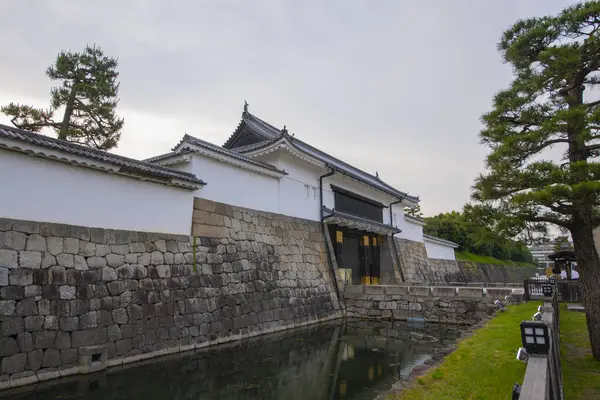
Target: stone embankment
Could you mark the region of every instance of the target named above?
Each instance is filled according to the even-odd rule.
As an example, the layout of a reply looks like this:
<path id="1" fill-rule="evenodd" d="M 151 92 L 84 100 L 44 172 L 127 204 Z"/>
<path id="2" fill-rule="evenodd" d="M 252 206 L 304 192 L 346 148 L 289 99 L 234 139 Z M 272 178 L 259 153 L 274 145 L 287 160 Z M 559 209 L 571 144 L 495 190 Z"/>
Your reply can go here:
<path id="1" fill-rule="evenodd" d="M 4 219 L 0 219 L 0 389 L 96 370 L 158 356 L 340 317 L 339 304 L 326 261 L 325 247 L 319 223 L 231 207 L 199 202 L 210 219 L 231 226 L 222 237 L 198 237 L 104 229 Z M 217 211 L 222 211 L 222 218 L 216 218 Z"/>
<path id="2" fill-rule="evenodd" d="M 410 318 L 421 318 L 427 321 L 454 324 L 464 324 L 471 325 L 477 323 L 499 308 L 493 303 L 497 300 L 504 301 L 506 296 L 510 296 L 513 302 L 522 302 L 523 289 L 506 288 L 458 287 L 442 286 L 438 287 L 422 286 L 352 286 L 346 289 L 345 293 L 347 317 L 399 320 L 406 320 Z"/>

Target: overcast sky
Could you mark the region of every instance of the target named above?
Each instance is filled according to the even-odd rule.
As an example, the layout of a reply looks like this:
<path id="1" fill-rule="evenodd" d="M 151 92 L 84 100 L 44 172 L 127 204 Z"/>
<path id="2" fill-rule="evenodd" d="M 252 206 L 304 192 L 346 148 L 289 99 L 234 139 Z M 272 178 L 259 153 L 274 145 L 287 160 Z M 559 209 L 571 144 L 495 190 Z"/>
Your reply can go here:
<path id="1" fill-rule="evenodd" d="M 119 113 L 126 121 L 117 153 L 140 159 L 169 151 L 185 132 L 221 145 L 238 125 L 245 99 L 252 113 L 279 127 L 285 124 L 299 138 L 372 174 L 378 171 L 381 178 L 399 189 L 420 196 L 425 216 L 460 208 L 468 201 L 473 180 L 483 169 L 486 149 L 479 144 L 480 115 L 489 109 L 494 93 L 510 84 L 511 68 L 503 63 L 495 47 L 502 32 L 519 18 L 557 13 L 571 2 L 553 0 L 451 1 L 442 0 L 302 1 L 254 0 L 250 1 L 144 0 L 113 1 L 45 0 L 30 1 L 0 0 L 0 104 L 16 101 L 47 108 L 51 83 L 43 73 L 62 49 L 82 50 L 86 44 L 99 44 L 107 55 L 119 57 L 120 87 Z M 0 116 L 0 122 L 8 123 L 6 116 Z"/>

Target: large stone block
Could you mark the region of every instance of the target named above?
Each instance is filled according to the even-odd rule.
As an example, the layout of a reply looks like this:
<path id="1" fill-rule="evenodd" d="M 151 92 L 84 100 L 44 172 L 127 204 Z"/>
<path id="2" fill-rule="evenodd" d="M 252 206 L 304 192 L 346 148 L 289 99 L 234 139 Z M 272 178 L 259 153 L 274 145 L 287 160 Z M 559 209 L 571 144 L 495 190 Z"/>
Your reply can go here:
<path id="1" fill-rule="evenodd" d="M 8 231 L 13 229 L 14 224 L 14 220 L 5 218 L 0 218 L 0 231 Z"/>
<path id="2" fill-rule="evenodd" d="M 3 373 L 8 375 L 13 374 L 20 372 L 24 370 L 27 359 L 27 354 L 23 353 L 19 353 L 12 356 L 2 358 L 1 364 Z"/>
<path id="3" fill-rule="evenodd" d="M 202 224 L 193 224 L 193 235 L 197 236 L 206 237 L 218 238 L 225 237 L 229 237 L 229 229 L 223 226 L 214 226 Z"/>
<path id="4" fill-rule="evenodd" d="M 40 369 L 42 364 L 43 358 L 43 350 L 39 349 L 37 349 L 27 353 L 27 368 L 32 371 L 36 371 Z"/>
<path id="5" fill-rule="evenodd" d="M 44 320 L 45 320 L 44 316 L 27 316 L 24 320 L 25 330 L 30 331 L 37 331 L 42 329 L 44 324 Z"/>
<path id="6" fill-rule="evenodd" d="M 59 298 L 63 300 L 71 300 L 76 298 L 76 287 L 74 286 L 64 285 L 59 287 Z"/>
<path id="7" fill-rule="evenodd" d="M 452 287 L 432 287 L 432 296 L 437 297 L 452 297 L 456 296 L 456 288 Z"/>
<path id="8" fill-rule="evenodd" d="M 21 268 L 38 269 L 42 266 L 42 253 L 35 251 L 20 251 L 19 254 L 19 264 Z"/>
<path id="9" fill-rule="evenodd" d="M 1 266 L 0 267 L 0 286 L 7 286 L 9 283 L 9 273 L 8 268 Z"/>
<path id="10" fill-rule="evenodd" d="M 79 250 L 79 239 L 66 237 L 64 240 L 64 253 L 71 254 L 78 254 Z"/>
<path id="11" fill-rule="evenodd" d="M 409 290 L 410 295 L 417 296 L 421 296 L 426 297 L 431 295 L 431 287 L 425 286 L 411 286 L 410 285 Z"/>
<path id="12" fill-rule="evenodd" d="M 10 336 L 15 335 L 24 331 L 24 322 L 22 317 L 15 317 L 2 322 L 1 326 L 1 330 L 2 336 Z"/>
<path id="13" fill-rule="evenodd" d="M 33 234 L 28 237 L 26 245 L 26 250 L 29 251 L 44 252 L 48 249 L 47 248 L 46 238 L 38 234 Z"/>
<path id="14" fill-rule="evenodd" d="M 18 252 L 13 250 L 0 249 L 0 267 L 10 268 L 13 269 L 18 268 Z"/>
<path id="15" fill-rule="evenodd" d="M 122 266 L 125 262 L 125 258 L 124 255 L 112 254 L 113 253 L 106 255 L 106 260 L 109 266 L 115 268 Z"/>
<path id="16" fill-rule="evenodd" d="M 97 328 L 98 324 L 98 316 L 97 311 L 91 311 L 84 314 L 79 317 L 79 329 L 85 330 L 90 329 Z"/>
<path id="17" fill-rule="evenodd" d="M 19 352 L 19 348 L 17 342 L 14 338 L 10 337 L 3 337 L 5 338 L 0 338 L 0 357 L 5 357 L 14 355 L 18 353 Z"/>
<path id="18" fill-rule="evenodd" d="M 125 255 L 129 254 L 130 250 L 129 251 L 130 245 L 131 244 L 122 244 L 118 245 L 114 244 L 112 244 L 108 247 L 110 247 L 112 253 L 114 254 L 121 255 Z"/>
<path id="19" fill-rule="evenodd" d="M 74 266 L 76 270 L 87 270 L 89 269 L 85 258 L 83 256 L 79 255 L 75 255 L 74 258 Z"/>
<path id="20" fill-rule="evenodd" d="M 33 271 L 30 269 L 13 269 L 10 273 L 9 281 L 11 285 L 20 286 L 27 286 L 33 284 Z"/>
<path id="21" fill-rule="evenodd" d="M 34 333 L 34 347 L 37 349 L 44 349 L 53 347 L 56 337 L 56 331 L 39 331 Z"/>
<path id="22" fill-rule="evenodd" d="M 117 276 L 116 272 L 113 268 L 109 267 L 104 267 L 102 270 L 102 280 L 106 282 L 116 281 L 118 279 Z"/>
<path id="23" fill-rule="evenodd" d="M 71 339 L 70 334 L 71 333 L 67 332 L 58 331 L 56 337 L 55 341 L 54 348 L 59 349 L 67 349 L 71 347 Z"/>
<path id="24" fill-rule="evenodd" d="M 31 333 L 27 332 L 23 332 L 17 335 L 17 342 L 21 353 L 22 352 L 26 352 L 31 351 L 34 349 L 33 342 L 33 338 Z"/>
<path id="25" fill-rule="evenodd" d="M 458 295 L 462 297 L 468 297 L 479 298 L 483 297 L 483 288 L 459 287 L 458 290 Z"/>
<path id="26" fill-rule="evenodd" d="M 15 312 L 16 304 L 15 300 L 0 300 L 0 316 L 13 316 Z"/>
<path id="27" fill-rule="evenodd" d="M 47 240 L 47 250 L 51 255 L 56 256 L 64 252 L 64 239 L 59 237 L 49 237 L 45 240 Z"/>
<path id="28" fill-rule="evenodd" d="M 48 269 L 48 283 L 52 285 L 65 285 L 67 282 L 66 270 L 65 267 L 59 266 L 53 266 Z"/>
<path id="29" fill-rule="evenodd" d="M 512 289 L 508 288 L 488 288 L 486 289 L 485 290 L 487 299 L 488 298 L 494 300 L 504 300 L 505 296 L 510 296 L 512 293 Z"/>
<path id="30" fill-rule="evenodd" d="M 0 249 L 21 251 L 25 249 L 27 239 L 27 235 L 21 232 L 9 231 L 4 232 L 0 232 Z"/>
<path id="31" fill-rule="evenodd" d="M 42 363 L 42 367 L 56 367 L 60 365 L 61 363 L 60 353 L 58 350 L 54 349 L 51 348 L 44 351 L 43 359 Z"/>
<path id="32" fill-rule="evenodd" d="M 105 229 L 99 228 L 91 228 L 90 231 L 90 238 L 89 240 L 94 243 L 101 244 L 105 244 L 106 242 L 106 233 Z"/>
<path id="33" fill-rule="evenodd" d="M 41 268 L 44 269 L 48 269 L 49 267 L 57 265 L 57 262 L 55 256 L 54 256 L 49 253 L 43 253 L 42 256 Z"/>
<path id="34" fill-rule="evenodd" d="M 71 333 L 72 346 L 77 347 L 88 346 L 105 343 L 107 339 L 107 328 L 98 328 L 96 329 L 75 331 Z"/>
<path id="35" fill-rule="evenodd" d="M 32 298 L 28 298 L 18 302 L 16 306 L 15 315 L 20 316 L 34 316 L 38 313 L 36 301 Z"/>
<path id="36" fill-rule="evenodd" d="M 74 266 L 74 255 L 72 254 L 62 253 L 57 256 L 56 255 L 56 260 L 59 266 L 65 267 L 68 268 L 73 268 Z"/>

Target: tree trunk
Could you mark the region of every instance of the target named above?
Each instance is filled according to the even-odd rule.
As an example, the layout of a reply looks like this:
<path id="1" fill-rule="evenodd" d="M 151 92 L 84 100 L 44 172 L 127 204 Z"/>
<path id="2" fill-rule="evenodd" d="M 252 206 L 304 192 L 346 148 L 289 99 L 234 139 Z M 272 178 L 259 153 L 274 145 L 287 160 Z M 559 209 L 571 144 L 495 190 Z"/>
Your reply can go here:
<path id="1" fill-rule="evenodd" d="M 592 352 L 595 359 L 600 360 L 600 258 L 596 249 L 593 234 L 593 226 L 591 222 L 591 218 L 582 218 L 581 214 L 575 214 L 573 224 L 571 231 L 574 245 L 575 256 L 580 274 L 579 280 L 583 290 L 583 296 L 589 335 L 591 343 Z"/>
<path id="2" fill-rule="evenodd" d="M 77 88 L 78 80 L 75 80 L 71 88 L 71 92 L 65 106 L 65 110 L 60 130 L 58 134 L 58 139 L 64 140 L 68 140 L 69 132 L 70 122 L 74 109 L 74 105 L 77 93 Z"/>

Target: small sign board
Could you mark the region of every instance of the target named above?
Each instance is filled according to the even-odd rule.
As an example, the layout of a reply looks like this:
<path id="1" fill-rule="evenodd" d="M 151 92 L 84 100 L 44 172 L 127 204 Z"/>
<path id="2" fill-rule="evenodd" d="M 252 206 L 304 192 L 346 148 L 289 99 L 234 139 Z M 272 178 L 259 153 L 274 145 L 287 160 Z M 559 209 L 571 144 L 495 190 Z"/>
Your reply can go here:
<path id="1" fill-rule="evenodd" d="M 542 292 L 544 296 L 548 297 L 552 296 L 553 291 L 553 287 L 550 285 L 542 285 Z"/>
<path id="2" fill-rule="evenodd" d="M 557 280 L 556 281 L 556 276 L 553 275 L 549 277 L 549 282 L 551 285 L 555 285 Z"/>

